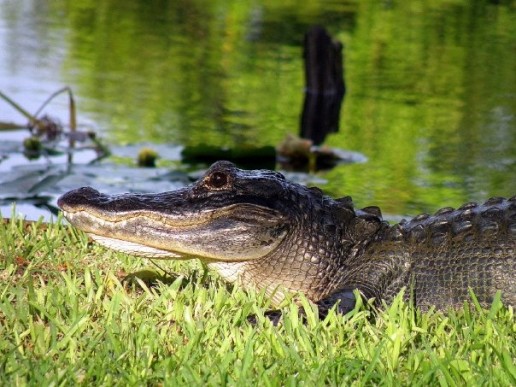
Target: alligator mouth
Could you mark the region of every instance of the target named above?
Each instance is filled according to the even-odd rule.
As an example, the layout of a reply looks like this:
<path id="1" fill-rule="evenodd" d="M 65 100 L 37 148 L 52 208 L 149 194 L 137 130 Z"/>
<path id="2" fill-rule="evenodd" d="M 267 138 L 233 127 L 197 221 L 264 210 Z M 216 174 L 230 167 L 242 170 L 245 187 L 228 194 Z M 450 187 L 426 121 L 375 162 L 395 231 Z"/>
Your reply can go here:
<path id="1" fill-rule="evenodd" d="M 196 258 L 207 261 L 247 261 L 261 258 L 277 248 L 287 233 L 284 218 L 278 211 L 257 204 L 245 203 L 234 203 L 219 207 L 192 211 L 184 209 L 188 206 L 182 202 L 181 192 L 150 195 L 127 194 L 119 195 L 104 195 L 91 188 L 80 188 L 64 195 L 57 201 L 66 218 L 71 224 L 87 233 L 102 245 L 126 253 L 155 258 L 183 259 Z"/>

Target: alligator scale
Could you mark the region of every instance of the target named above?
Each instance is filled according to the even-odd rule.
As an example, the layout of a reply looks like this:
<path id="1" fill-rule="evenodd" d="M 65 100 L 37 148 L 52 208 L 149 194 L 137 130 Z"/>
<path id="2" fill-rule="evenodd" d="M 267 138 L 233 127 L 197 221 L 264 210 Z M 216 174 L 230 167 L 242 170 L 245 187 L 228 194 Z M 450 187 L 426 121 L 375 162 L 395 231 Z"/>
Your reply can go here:
<path id="1" fill-rule="evenodd" d="M 433 305 L 441 309 L 460 306 L 470 298 L 470 287 L 483 307 L 489 305 L 497 291 L 501 291 L 505 305 L 516 306 L 516 199 L 493 198 L 482 204 L 468 203 L 457 209 L 443 208 L 433 215 L 420 215 L 392 226 L 383 220 L 378 207 L 355 209 L 350 198 L 332 199 L 316 188 L 308 188 L 288 181 L 279 173 L 263 170 L 247 171 L 236 168 L 232 163 L 221 161 L 212 165 L 203 177 L 192 185 L 175 191 L 153 194 L 138 194 L 106 195 L 88 187 L 70 191 L 59 199 L 58 204 L 71 224 L 87 233 L 100 243 L 113 249 L 145 257 L 179 259 L 199 258 L 228 281 L 265 291 L 276 306 L 290 292 L 301 292 L 319 307 L 322 315 L 337 302 L 339 312 L 348 312 L 355 305 L 354 290 L 358 290 L 364 298 L 389 301 L 403 288 L 408 288 L 415 304 L 424 310 Z"/>

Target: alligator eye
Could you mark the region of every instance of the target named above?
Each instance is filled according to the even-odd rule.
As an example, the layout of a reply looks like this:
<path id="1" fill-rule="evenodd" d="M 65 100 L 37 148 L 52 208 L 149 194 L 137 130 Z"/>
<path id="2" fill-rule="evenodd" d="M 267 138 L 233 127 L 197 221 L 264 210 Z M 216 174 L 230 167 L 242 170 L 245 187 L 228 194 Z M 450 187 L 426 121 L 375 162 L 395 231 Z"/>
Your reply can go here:
<path id="1" fill-rule="evenodd" d="M 227 174 L 220 172 L 215 172 L 209 176 L 208 183 L 211 187 L 216 188 L 221 188 L 225 186 L 228 182 L 228 178 Z"/>

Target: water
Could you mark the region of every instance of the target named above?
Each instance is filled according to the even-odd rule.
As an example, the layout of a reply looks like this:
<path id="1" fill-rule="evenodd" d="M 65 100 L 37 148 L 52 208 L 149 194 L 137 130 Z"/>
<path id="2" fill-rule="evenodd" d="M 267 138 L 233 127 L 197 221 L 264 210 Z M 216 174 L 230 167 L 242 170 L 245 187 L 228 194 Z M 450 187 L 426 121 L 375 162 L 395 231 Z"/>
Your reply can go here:
<path id="1" fill-rule="evenodd" d="M 4 216 L 10 216 L 10 202 L 16 200 L 19 213 L 34 219 L 49 212 L 34 206 L 34 197 L 44 197 L 52 207 L 58 195 L 76 185 L 90 185 L 113 192 L 172 189 L 191 180 L 186 174 L 169 176 L 171 170 L 189 171 L 206 166 L 183 166 L 177 146 L 204 144 L 227 147 L 277 145 L 288 133 L 298 133 L 303 87 L 302 41 L 304 32 L 313 24 L 323 24 L 333 36 L 345 44 L 346 79 L 348 88 L 341 120 L 341 130 L 327 139 L 329 146 L 361 152 L 368 157 L 368 163 L 343 165 L 330 171 L 302 177 L 301 181 L 315 181 L 333 196 L 352 195 L 359 206 L 377 204 L 392 218 L 493 196 L 516 195 L 516 11 L 512 2 L 449 0 L 401 2 L 391 1 L 305 1 L 302 5 L 292 1 L 203 1 L 179 2 L 115 1 L 0 0 L 0 90 L 33 113 L 52 92 L 68 84 L 76 96 L 80 124 L 96 131 L 112 149 L 114 156 L 90 168 L 87 163 L 96 157 L 89 151 L 77 152 L 72 167 L 66 165 L 66 157 L 28 161 L 18 152 L 26 131 L 0 132 L 0 208 Z M 153 172 L 131 167 L 134 155 L 143 143 L 160 144 L 161 168 Z M 46 110 L 64 122 L 68 121 L 68 99 L 60 96 Z M 24 123 L 24 117 L 0 100 L 0 121 Z"/>

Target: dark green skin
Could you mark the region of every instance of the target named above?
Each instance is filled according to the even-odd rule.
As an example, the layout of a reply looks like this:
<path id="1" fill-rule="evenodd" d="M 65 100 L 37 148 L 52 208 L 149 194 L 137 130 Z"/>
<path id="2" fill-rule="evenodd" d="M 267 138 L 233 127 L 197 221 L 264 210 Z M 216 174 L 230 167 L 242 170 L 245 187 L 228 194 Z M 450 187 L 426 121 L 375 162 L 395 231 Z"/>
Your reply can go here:
<path id="1" fill-rule="evenodd" d="M 119 214 L 146 212 L 193 220 L 203 210 L 221 211 L 229 206 L 243 204 L 270 211 L 271 225 L 258 231 L 256 236 L 266 248 L 277 237 L 283 240 L 264 256 L 247 260 L 244 251 L 236 269 L 241 283 L 248 287 L 270 290 L 286 288 L 290 292 L 301 292 L 319 307 L 322 316 L 336 304 L 339 312 L 346 313 L 355 306 L 354 289 L 366 299 L 374 298 L 376 303 L 390 300 L 404 288 L 417 307 L 424 309 L 434 306 L 440 309 L 459 307 L 470 299 L 470 288 L 482 306 L 488 307 L 499 290 L 506 305 L 516 306 L 516 199 L 491 198 L 483 204 L 468 203 L 457 209 L 444 208 L 431 215 L 420 215 L 410 220 L 391 225 L 384 221 L 378 207 L 355 209 L 349 197 L 336 200 L 324 195 L 318 188 L 309 188 L 287 181 L 281 174 L 269 171 L 243 171 L 228 162 L 216 162 L 196 184 L 176 191 L 157 194 L 104 195 L 90 188 L 82 188 L 63 195 L 58 203 L 71 223 L 89 233 L 106 235 L 115 233 L 119 239 L 130 238 L 113 227 L 106 231 L 93 220 L 71 214 L 78 209 L 114 218 Z M 231 220 L 227 233 L 220 236 L 220 243 L 231 249 Z M 149 246 L 155 246 L 152 235 L 142 231 L 146 236 L 137 242 Z M 243 210 L 230 217 L 249 218 L 252 224 L 257 217 Z M 212 230 L 216 237 L 221 220 Z M 168 226 L 156 223 L 161 231 Z M 222 273 L 220 266 L 214 265 L 215 269 Z M 236 264 L 227 262 L 225 268 Z"/>

